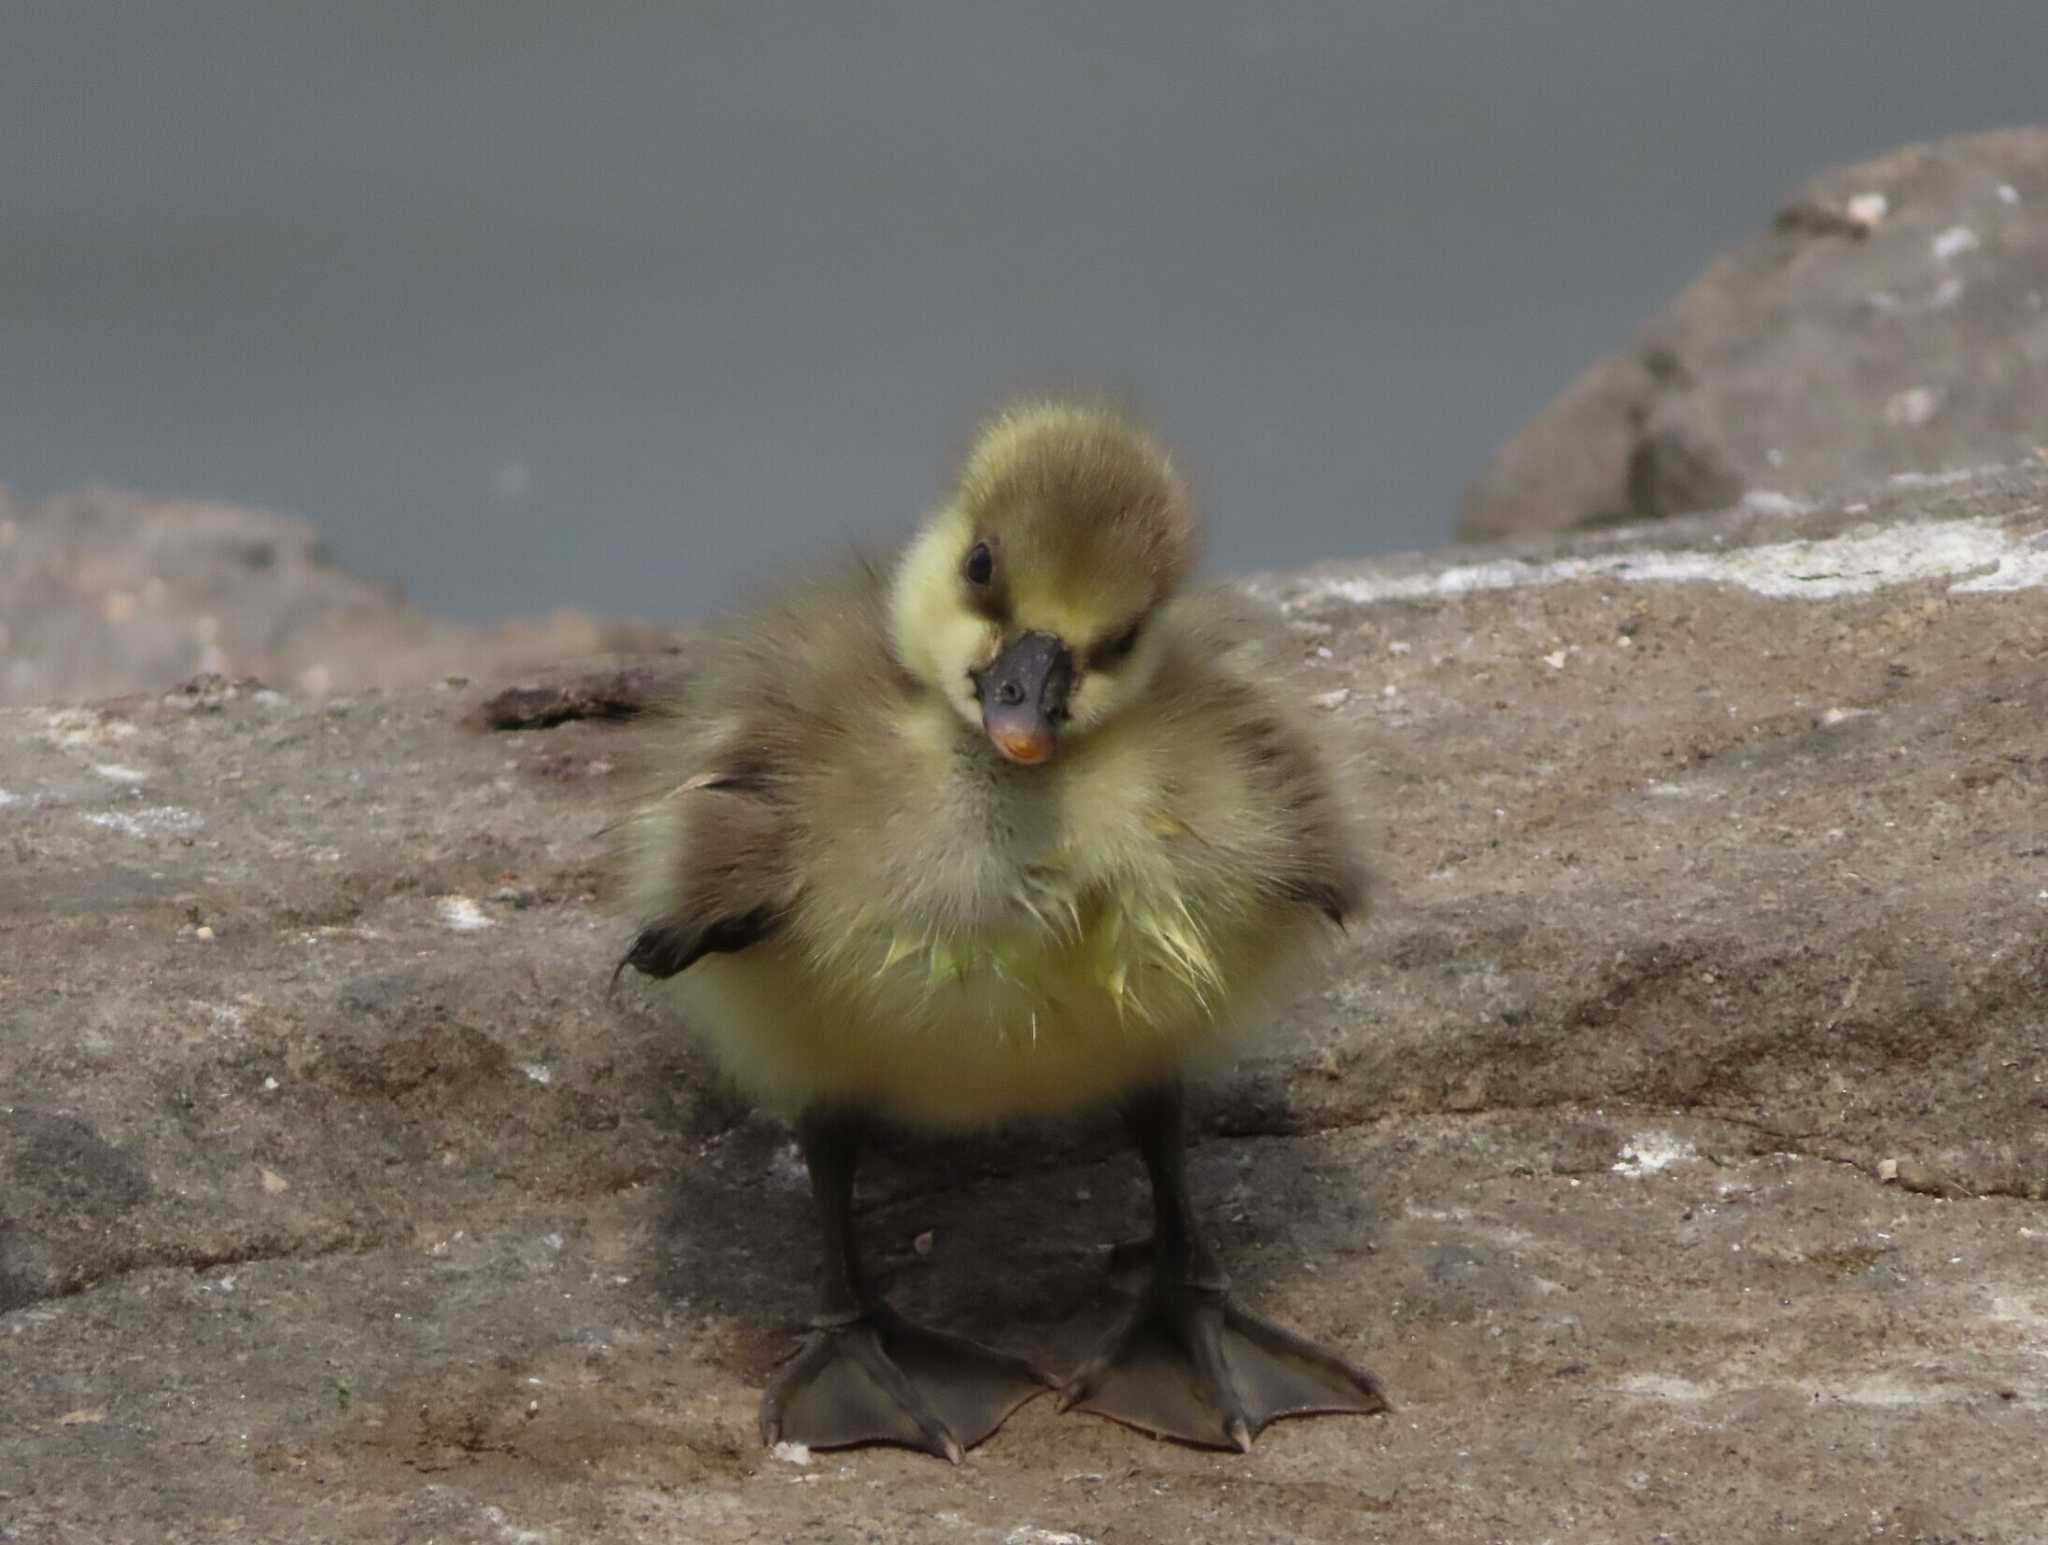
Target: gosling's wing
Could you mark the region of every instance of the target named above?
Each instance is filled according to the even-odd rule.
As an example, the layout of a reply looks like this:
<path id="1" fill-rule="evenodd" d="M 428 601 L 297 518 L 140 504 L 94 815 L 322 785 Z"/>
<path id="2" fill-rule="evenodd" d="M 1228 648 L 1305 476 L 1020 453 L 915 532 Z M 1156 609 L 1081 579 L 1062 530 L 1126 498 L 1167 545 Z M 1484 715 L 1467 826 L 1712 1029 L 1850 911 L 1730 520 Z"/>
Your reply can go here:
<path id="1" fill-rule="evenodd" d="M 1176 664 L 1163 685 L 1180 699 L 1173 732 L 1187 742 L 1178 759 L 1182 767 L 1211 766 L 1214 777 L 1187 785 L 1183 808 L 1188 824 L 1207 840 L 1187 850 L 1187 862 L 1221 862 L 1265 899 L 1311 906 L 1339 925 L 1364 914 L 1369 902 L 1370 872 L 1363 857 L 1361 823 L 1350 793 L 1341 751 L 1304 700 L 1298 671 L 1266 627 L 1235 602 L 1212 594 L 1176 607 Z"/>
<path id="2" fill-rule="evenodd" d="M 849 717 L 874 711 L 877 693 L 886 689 L 888 656 L 880 619 L 880 577 L 860 564 L 796 592 L 713 635 L 701 645 L 695 676 L 648 736 L 647 795 L 623 827 L 621 869 L 639 932 L 621 963 L 656 977 L 673 976 L 708 954 L 744 950 L 787 925 L 806 891 L 807 855 L 843 760 Z"/>
<path id="3" fill-rule="evenodd" d="M 1339 785 L 1333 757 L 1289 704 L 1259 704 L 1255 694 L 1233 728 L 1252 785 L 1274 815 L 1272 888 L 1281 898 L 1311 906 L 1339 925 L 1363 914 L 1368 902 L 1369 874 L 1360 852 L 1355 819 Z"/>
<path id="4" fill-rule="evenodd" d="M 631 967 L 657 979 L 674 976 L 707 954 L 740 951 L 775 932 L 785 922 L 797 890 L 788 860 L 788 819 L 768 776 L 728 760 L 693 774 L 637 816 L 648 849 L 633 861 L 646 920 L 617 969 Z"/>

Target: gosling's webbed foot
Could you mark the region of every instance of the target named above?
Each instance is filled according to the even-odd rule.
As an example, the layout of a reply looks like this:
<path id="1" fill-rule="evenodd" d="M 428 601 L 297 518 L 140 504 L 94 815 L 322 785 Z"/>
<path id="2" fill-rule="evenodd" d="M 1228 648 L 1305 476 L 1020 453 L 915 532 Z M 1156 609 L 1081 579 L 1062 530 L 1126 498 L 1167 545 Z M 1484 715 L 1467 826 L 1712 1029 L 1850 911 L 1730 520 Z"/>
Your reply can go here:
<path id="1" fill-rule="evenodd" d="M 848 1323 L 815 1329 L 762 1395 L 760 1433 L 767 1446 L 786 1440 L 821 1449 L 884 1442 L 910 1447 L 959 1463 L 964 1452 L 990 1436 L 1015 1409 L 1054 1383 L 1024 1360 L 994 1351 L 967 1339 L 916 1325 L 881 1305 Z"/>
<path id="2" fill-rule="evenodd" d="M 1198 1445 L 1249 1450 L 1254 1437 L 1273 1421 L 1288 1416 L 1321 1413 L 1374 1414 L 1391 1408 L 1379 1381 L 1370 1373 L 1239 1307 L 1222 1288 L 1158 1280 L 1117 1320 L 1061 1390 L 1059 1408 L 1096 1412 L 1150 1433 Z"/>

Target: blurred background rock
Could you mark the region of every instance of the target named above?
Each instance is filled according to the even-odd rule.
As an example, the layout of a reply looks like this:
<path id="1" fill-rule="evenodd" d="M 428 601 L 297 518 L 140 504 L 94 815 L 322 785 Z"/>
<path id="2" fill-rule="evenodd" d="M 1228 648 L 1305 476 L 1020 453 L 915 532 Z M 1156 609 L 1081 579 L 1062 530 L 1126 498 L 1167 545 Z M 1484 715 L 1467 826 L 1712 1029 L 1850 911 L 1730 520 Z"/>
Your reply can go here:
<path id="1" fill-rule="evenodd" d="M 0 484 L 0 701 L 33 701 L 165 683 L 210 665 L 338 690 L 608 646 L 616 631 L 589 618 L 700 616 L 788 557 L 902 529 L 978 415 L 1010 391 L 1084 384 L 1120 390 L 1182 446 L 1216 516 L 1215 566 L 1260 570 L 1511 530 L 1667 512 L 1792 483 L 1801 452 L 1761 435 L 1789 401 L 1857 377 L 1829 441 L 1815 475 L 1989 456 L 2040 384 L 2040 316 L 2019 313 L 2041 260 L 2038 140 L 1917 171 L 1894 160 L 1886 216 L 1850 232 L 1857 178 L 1791 197 L 1803 177 L 1929 139 L 2037 116 L 2048 13 L 2036 0 L 1676 6 L 1136 5 L 1088 8 L 571 8 L 464 0 L 438 7 L 65 4 L 20 9 L 0 53 Z M 1715 252 L 1734 250 L 1704 296 L 1633 335 Z M 1948 363 L 1925 379 L 1893 371 L 1937 331 Z M 1990 343 L 1998 369 L 1967 390 L 1954 377 Z M 1866 337 L 1831 377 L 1828 353 L 1852 324 Z M 1927 243 L 1960 224 L 1976 243 L 1937 258 Z M 550 615 L 507 630 L 428 621 Z M 1543 405 L 1603 354 L 1561 409 Z"/>

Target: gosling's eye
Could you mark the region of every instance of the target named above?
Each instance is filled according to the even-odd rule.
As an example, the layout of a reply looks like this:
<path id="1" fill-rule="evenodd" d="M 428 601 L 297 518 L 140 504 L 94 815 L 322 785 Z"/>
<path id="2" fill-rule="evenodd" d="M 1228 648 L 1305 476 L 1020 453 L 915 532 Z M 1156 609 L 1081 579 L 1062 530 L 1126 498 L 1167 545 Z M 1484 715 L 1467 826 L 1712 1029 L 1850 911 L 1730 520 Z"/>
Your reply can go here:
<path id="1" fill-rule="evenodd" d="M 992 580 L 994 572 L 994 557 L 989 547 L 984 541 L 971 548 L 963 562 L 962 573 L 968 583 L 978 588 L 986 587 Z"/>
<path id="2" fill-rule="evenodd" d="M 1113 667 L 1128 657 L 1135 648 L 1141 632 L 1142 622 L 1135 622 L 1121 633 L 1095 645 L 1089 652 L 1088 663 L 1091 668 L 1104 669 Z"/>

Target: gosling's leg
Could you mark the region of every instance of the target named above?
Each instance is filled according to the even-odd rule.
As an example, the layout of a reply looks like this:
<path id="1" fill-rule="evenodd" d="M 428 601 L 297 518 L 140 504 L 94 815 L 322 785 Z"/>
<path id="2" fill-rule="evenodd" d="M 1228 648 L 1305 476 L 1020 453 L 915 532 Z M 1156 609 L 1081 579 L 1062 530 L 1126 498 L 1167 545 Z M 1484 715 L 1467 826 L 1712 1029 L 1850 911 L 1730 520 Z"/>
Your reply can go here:
<path id="1" fill-rule="evenodd" d="M 809 1170 L 823 1245 L 822 1286 L 811 1335 L 764 1392 L 759 1425 L 765 1445 L 787 1440 L 823 1449 L 869 1443 L 896 1443 L 959 1462 L 963 1453 L 993 1433 L 1011 1412 L 1051 1382 L 1027 1363 L 961 1338 L 914 1325 L 867 1292 L 862 1282 L 852 1220 L 853 1179 L 862 1132 L 860 1118 L 837 1112 L 808 1114 L 798 1124 L 798 1139 Z"/>
<path id="2" fill-rule="evenodd" d="M 1184 1098 L 1176 1084 L 1147 1091 L 1126 1103 L 1124 1119 L 1149 1171 L 1154 1209 L 1150 1282 L 1142 1297 L 1119 1318 L 1062 1389 L 1059 1406 L 1097 1412 L 1149 1432 L 1196 1444 L 1249 1450 L 1253 1438 L 1274 1419 L 1310 1413 L 1377 1413 L 1390 1407 L 1374 1375 L 1241 1308 L 1229 1296 L 1226 1275 L 1198 1233 L 1185 1178 Z"/>

